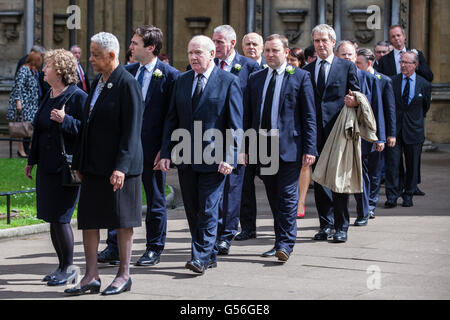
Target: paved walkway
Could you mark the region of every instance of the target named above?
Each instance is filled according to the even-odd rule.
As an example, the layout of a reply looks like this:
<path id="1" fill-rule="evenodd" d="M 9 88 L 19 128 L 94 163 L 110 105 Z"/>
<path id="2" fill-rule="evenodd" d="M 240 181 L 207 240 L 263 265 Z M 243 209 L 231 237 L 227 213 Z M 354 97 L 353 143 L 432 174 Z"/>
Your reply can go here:
<path id="1" fill-rule="evenodd" d="M 349 240 L 345 245 L 311 241 L 318 227 L 318 220 L 311 189 L 307 196 L 307 218 L 298 221 L 298 236 L 293 255 L 286 264 L 279 263 L 274 259 L 263 258 L 258 255 L 272 247 L 274 242 L 273 223 L 262 184 L 257 181 L 258 215 L 258 238 L 243 242 L 234 242 L 229 255 L 219 258 L 218 268 L 207 271 L 204 276 L 197 276 L 183 266 L 190 257 L 190 237 L 183 207 L 169 211 L 167 245 L 159 265 L 146 268 L 131 267 L 133 287 L 131 292 L 114 297 L 105 298 L 98 295 L 68 298 L 63 295 L 64 287 L 54 288 L 48 287 L 40 281 L 45 274 L 55 269 L 57 261 L 48 233 L 33 235 L 0 241 L 0 299 L 200 299 L 264 299 L 285 300 L 308 299 L 349 299 L 353 300 L 390 299 L 450 299 L 450 198 L 450 145 L 441 145 L 439 153 L 423 153 L 421 189 L 427 193 L 425 197 L 414 197 L 414 208 L 376 209 L 376 220 L 371 220 L 367 227 L 350 227 Z M 135 242 L 132 260 L 136 261 L 145 249 L 145 231 L 143 227 L 135 229 Z M 75 263 L 84 273 L 84 257 L 81 232 L 75 230 Z M 118 268 L 102 264 L 100 271 L 104 289 L 113 280 Z M 177 188 L 177 178 L 175 170 L 168 176 L 168 182 Z M 351 199 L 352 223 L 355 216 L 355 201 Z M 0 153 L 7 147 L 7 142 L 0 146 Z M 386 197 L 382 193 L 380 202 L 384 203 Z M 102 240 L 107 236 L 102 230 Z M 102 242 L 100 250 L 106 245 Z"/>

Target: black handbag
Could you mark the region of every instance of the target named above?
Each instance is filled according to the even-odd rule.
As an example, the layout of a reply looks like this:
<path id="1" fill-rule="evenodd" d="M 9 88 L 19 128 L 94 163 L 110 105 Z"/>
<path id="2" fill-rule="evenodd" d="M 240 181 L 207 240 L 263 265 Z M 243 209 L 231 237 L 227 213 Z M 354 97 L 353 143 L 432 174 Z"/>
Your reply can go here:
<path id="1" fill-rule="evenodd" d="M 61 148 L 61 152 L 63 159 L 63 163 L 61 175 L 62 175 L 62 186 L 69 187 L 75 187 L 81 185 L 81 181 L 75 173 L 75 170 L 72 169 L 72 162 L 73 156 L 66 153 L 64 140 L 62 131 L 61 124 L 59 124 L 59 132 Z M 73 92 L 66 100 L 63 107 L 71 97 L 75 92 Z"/>

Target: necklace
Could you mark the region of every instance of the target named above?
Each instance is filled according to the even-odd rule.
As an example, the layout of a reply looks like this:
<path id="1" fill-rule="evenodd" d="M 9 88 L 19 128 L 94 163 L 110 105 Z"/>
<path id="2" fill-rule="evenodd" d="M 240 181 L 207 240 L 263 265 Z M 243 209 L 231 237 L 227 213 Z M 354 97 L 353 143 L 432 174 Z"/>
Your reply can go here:
<path id="1" fill-rule="evenodd" d="M 64 87 L 58 94 L 55 94 L 55 92 L 53 88 L 51 90 L 51 97 L 54 98 L 61 95 L 62 94 L 68 89 L 68 86 Z"/>

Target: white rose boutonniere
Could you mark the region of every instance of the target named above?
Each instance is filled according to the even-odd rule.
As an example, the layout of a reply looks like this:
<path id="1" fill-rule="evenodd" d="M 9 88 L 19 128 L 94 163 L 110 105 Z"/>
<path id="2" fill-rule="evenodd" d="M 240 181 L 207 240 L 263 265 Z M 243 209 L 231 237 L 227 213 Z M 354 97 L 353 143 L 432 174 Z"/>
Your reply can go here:
<path id="1" fill-rule="evenodd" d="M 153 72 L 153 77 L 159 79 L 163 78 L 164 75 L 161 70 L 157 69 Z"/>
<path id="2" fill-rule="evenodd" d="M 378 78 L 378 80 L 382 80 L 382 77 L 379 73 L 378 75 L 377 73 L 376 78 Z"/>
<path id="3" fill-rule="evenodd" d="M 241 71 L 242 67 L 240 64 L 235 64 L 233 68 L 234 70 L 238 72 Z"/>
<path id="4" fill-rule="evenodd" d="M 269 65 L 265 64 L 263 66 L 264 69 L 268 68 L 268 66 Z"/>
<path id="5" fill-rule="evenodd" d="M 286 72 L 291 75 L 295 73 L 295 68 L 289 65 L 288 67 L 287 65 Z"/>
<path id="6" fill-rule="evenodd" d="M 110 89 L 114 86 L 113 85 L 112 83 L 108 83 L 107 88 Z"/>

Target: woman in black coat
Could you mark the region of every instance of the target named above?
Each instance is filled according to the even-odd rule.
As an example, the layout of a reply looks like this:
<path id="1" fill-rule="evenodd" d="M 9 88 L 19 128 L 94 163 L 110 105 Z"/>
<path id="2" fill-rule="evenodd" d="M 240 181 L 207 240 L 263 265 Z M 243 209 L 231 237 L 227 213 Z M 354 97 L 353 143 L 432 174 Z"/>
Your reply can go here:
<path id="1" fill-rule="evenodd" d="M 78 288 L 68 289 L 66 293 L 75 295 L 98 292 L 101 286 L 97 263 L 97 252 L 100 238 L 98 229 L 118 229 L 118 241 L 120 260 L 119 270 L 113 282 L 102 294 L 109 295 L 129 291 L 131 287 L 129 268 L 133 238 L 133 228 L 142 226 L 141 176 L 143 169 L 143 155 L 141 141 L 141 132 L 143 109 L 143 100 L 139 83 L 119 63 L 119 44 L 117 38 L 109 33 L 102 32 L 91 37 L 90 60 L 94 70 L 100 74 L 94 82 L 87 102 L 82 124 L 79 149 L 74 158 L 74 168 L 79 171 L 82 181 L 78 211 L 78 227 L 82 230 L 86 261 L 86 273 Z"/>
<path id="2" fill-rule="evenodd" d="M 36 179 L 37 209 L 37 217 L 50 223 L 51 239 L 59 260 L 59 266 L 54 272 L 44 278 L 48 285 L 52 286 L 63 285 L 76 275 L 68 272 L 68 268 L 73 264 L 73 249 L 74 245 L 73 234 L 70 224 L 73 212 L 75 208 L 80 187 L 68 187 L 62 186 L 62 173 L 63 161 L 61 139 L 62 134 L 67 154 L 73 154 L 76 139 L 81 123 L 82 112 L 87 96 L 84 92 L 77 87 L 78 78 L 76 68 L 76 60 L 70 52 L 62 49 L 47 52 L 44 59 L 45 63 L 43 71 L 45 75 L 44 80 L 50 84 L 51 89 L 42 102 L 36 114 L 34 121 L 34 129 L 31 148 L 27 166 L 25 168 L 25 174 L 30 180 L 33 167 L 37 164 Z"/>

